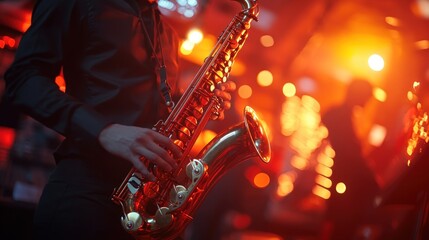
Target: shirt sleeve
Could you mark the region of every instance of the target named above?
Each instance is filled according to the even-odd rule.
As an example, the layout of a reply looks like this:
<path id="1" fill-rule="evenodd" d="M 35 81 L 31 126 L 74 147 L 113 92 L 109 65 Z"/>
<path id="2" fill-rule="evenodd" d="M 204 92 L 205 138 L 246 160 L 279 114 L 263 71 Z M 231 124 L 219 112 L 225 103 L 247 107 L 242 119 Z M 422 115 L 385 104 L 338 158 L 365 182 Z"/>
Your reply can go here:
<path id="1" fill-rule="evenodd" d="M 101 130 L 110 123 L 91 107 L 80 102 L 74 98 L 61 91 L 55 82 L 55 78 L 60 74 L 68 32 L 71 28 L 73 19 L 80 19 L 75 16 L 76 12 L 76 1 L 68 0 L 40 0 L 34 7 L 31 26 L 23 36 L 15 56 L 15 60 L 5 74 L 6 92 L 8 99 L 25 113 L 80 145 L 84 145 L 93 143 L 98 144 L 98 136 Z"/>

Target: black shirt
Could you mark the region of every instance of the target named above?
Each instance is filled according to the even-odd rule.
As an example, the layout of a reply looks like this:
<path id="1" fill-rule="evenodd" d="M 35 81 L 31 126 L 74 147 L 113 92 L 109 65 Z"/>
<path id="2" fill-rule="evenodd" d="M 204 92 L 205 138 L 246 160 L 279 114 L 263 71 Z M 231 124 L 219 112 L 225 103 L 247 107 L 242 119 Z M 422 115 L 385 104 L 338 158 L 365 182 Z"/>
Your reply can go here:
<path id="1" fill-rule="evenodd" d="M 110 123 L 114 123 L 150 127 L 167 113 L 159 88 L 158 71 L 158 60 L 164 60 L 167 67 L 168 83 L 174 91 L 177 78 L 178 60 L 176 35 L 168 25 L 159 18 L 156 4 L 150 4 L 145 1 L 138 3 L 133 0 L 42 0 L 37 2 L 33 12 L 32 24 L 21 40 L 14 62 L 5 75 L 6 85 L 6 93 L 9 99 L 26 113 L 64 136 L 65 140 L 57 153 L 57 159 L 76 158 L 92 161 L 106 157 L 98 144 L 97 138 L 100 131 Z M 60 73 L 62 69 L 66 83 L 66 94 L 60 91 L 54 80 Z M 143 21 L 139 21 L 139 10 L 142 16 Z M 143 26 L 149 32 L 149 40 Z M 152 54 L 155 48 L 156 55 Z"/>

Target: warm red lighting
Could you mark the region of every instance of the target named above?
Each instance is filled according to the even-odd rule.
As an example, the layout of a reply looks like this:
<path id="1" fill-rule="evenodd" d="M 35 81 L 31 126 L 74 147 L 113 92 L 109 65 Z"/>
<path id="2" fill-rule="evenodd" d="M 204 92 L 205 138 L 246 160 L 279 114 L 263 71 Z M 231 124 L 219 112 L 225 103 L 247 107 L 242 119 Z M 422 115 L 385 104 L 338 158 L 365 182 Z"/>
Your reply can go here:
<path id="1" fill-rule="evenodd" d="M 6 44 L 4 40 L 0 39 L 0 48 L 3 49 L 4 48 Z"/>
<path id="2" fill-rule="evenodd" d="M 26 32 L 29 27 L 30 27 L 31 23 L 31 16 L 32 16 L 31 12 L 29 12 L 24 14 L 23 21 L 21 25 L 21 30 L 22 32 Z"/>
<path id="3" fill-rule="evenodd" d="M 296 178 L 296 174 L 292 172 L 288 172 L 290 173 L 285 173 L 281 174 L 278 178 L 278 185 L 277 192 L 277 196 L 281 197 L 285 197 L 286 196 L 292 192 L 294 188 L 294 182 Z"/>
<path id="4" fill-rule="evenodd" d="M 252 95 L 252 88 L 248 85 L 243 85 L 238 88 L 238 94 L 241 98 L 246 99 L 250 98 Z"/>
<path id="5" fill-rule="evenodd" d="M 249 215 L 245 214 L 241 214 L 235 213 L 237 214 L 233 214 L 232 219 L 232 224 L 235 229 L 244 229 L 251 225 L 251 218 Z"/>
<path id="6" fill-rule="evenodd" d="M 271 72 L 267 70 L 262 70 L 264 71 L 259 72 L 257 76 L 257 82 L 259 85 L 264 87 L 269 86 L 273 83 L 273 74 Z"/>
<path id="7" fill-rule="evenodd" d="M 316 185 L 315 185 L 312 190 L 312 193 L 324 199 L 329 199 L 331 195 L 330 191 L 327 189 L 323 187 Z"/>
<path id="8" fill-rule="evenodd" d="M 371 130 L 369 136 L 369 143 L 374 146 L 379 147 L 383 143 L 387 133 L 387 131 L 386 127 L 376 124 L 371 128 Z"/>
<path id="9" fill-rule="evenodd" d="M 65 92 L 66 88 L 66 86 L 64 78 L 60 75 L 61 76 L 57 76 L 55 79 L 56 84 L 57 84 L 61 91 Z"/>
<path id="10" fill-rule="evenodd" d="M 260 37 L 260 44 L 261 42 L 262 46 L 267 47 L 272 47 L 274 44 L 274 38 L 272 36 L 268 35 L 264 35 Z"/>
<path id="11" fill-rule="evenodd" d="M 15 39 L 14 39 L 10 37 L 5 37 L 5 41 L 6 41 L 8 46 L 11 48 L 12 48 L 14 47 L 16 43 Z"/>
<path id="12" fill-rule="evenodd" d="M 15 130 L 11 128 L 3 127 L 0 126 L 0 165 L 3 165 L 6 161 L 8 157 L 9 151 L 13 144 L 15 137 Z"/>
<path id="13" fill-rule="evenodd" d="M 253 182 L 254 184 L 257 188 L 264 188 L 268 186 L 270 182 L 270 178 L 268 174 L 261 172 L 255 175 Z"/>

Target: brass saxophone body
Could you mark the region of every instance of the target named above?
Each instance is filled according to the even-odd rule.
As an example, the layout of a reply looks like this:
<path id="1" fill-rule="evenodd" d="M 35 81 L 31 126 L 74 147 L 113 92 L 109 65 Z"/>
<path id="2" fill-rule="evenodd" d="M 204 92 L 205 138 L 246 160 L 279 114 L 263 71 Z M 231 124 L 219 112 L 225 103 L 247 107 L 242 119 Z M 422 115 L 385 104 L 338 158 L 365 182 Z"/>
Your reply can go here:
<path id="1" fill-rule="evenodd" d="M 234 0 L 242 4 L 242 11 L 237 14 L 221 35 L 211 53 L 199 70 L 191 83 L 165 121 L 160 121 L 153 127 L 156 131 L 170 138 L 182 151 L 182 157 L 176 160 L 179 166 L 174 172 L 168 173 L 159 169 L 153 164 L 147 163 L 148 168 L 157 178 L 156 182 L 148 181 L 133 167 L 120 186 L 113 191 L 112 200 L 123 208 L 122 226 L 136 238 L 174 239 L 181 234 L 191 220 L 194 213 L 214 183 L 229 169 L 243 161 L 252 158 L 258 158 L 267 164 L 270 160 L 271 154 L 270 145 L 265 131 L 253 109 L 247 105 L 244 110 L 244 121 L 231 127 L 218 135 L 195 157 L 190 157 L 190 152 L 198 136 L 209 120 L 214 119 L 218 116 L 221 109 L 221 99 L 213 94 L 217 84 L 227 81 L 234 59 L 246 40 L 251 21 L 256 19 L 259 12 L 256 0 Z"/>

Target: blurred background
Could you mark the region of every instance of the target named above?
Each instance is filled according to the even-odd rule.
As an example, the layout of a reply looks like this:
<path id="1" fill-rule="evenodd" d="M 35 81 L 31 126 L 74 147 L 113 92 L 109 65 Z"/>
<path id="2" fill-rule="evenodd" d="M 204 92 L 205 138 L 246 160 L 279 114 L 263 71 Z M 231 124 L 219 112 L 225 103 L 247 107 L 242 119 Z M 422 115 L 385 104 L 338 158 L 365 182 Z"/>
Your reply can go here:
<path id="1" fill-rule="evenodd" d="M 360 230 L 360 239 L 411 239 L 422 234 L 426 213 L 425 147 L 427 140 L 427 92 L 429 81 L 429 0 L 259 0 L 259 20 L 253 22 L 247 40 L 232 68 L 230 79 L 236 82 L 238 88 L 233 99 L 233 108 L 227 111 L 225 120 L 210 123 L 199 139 L 196 149 L 200 148 L 226 127 L 243 120 L 243 109 L 247 104 L 256 110 L 267 131 L 271 142 L 272 158 L 270 164 L 263 164 L 256 159 L 252 159 L 227 172 L 207 197 L 193 221 L 184 234 L 184 239 L 329 239 L 329 226 L 325 220 L 326 203 L 331 197 L 345 193 L 347 187 L 331 182 L 332 167 L 335 163 L 335 151 L 327 140 L 330 133 L 320 119 L 327 110 L 343 102 L 348 84 L 355 78 L 366 78 L 374 87 L 371 99 L 365 107 L 356 109 L 353 118 L 356 133 L 366 162 L 380 187 L 374 206 L 374 214 Z M 23 240 L 30 237 L 32 215 L 45 182 L 54 165 L 52 154 L 62 137 L 15 110 L 4 100 L 0 100 L 0 235 Z M 181 38 L 181 89 L 184 90 L 214 46 L 217 38 L 241 8 L 239 3 L 229 0 L 158 0 L 159 7 L 169 23 L 175 27 Z M 4 89 L 3 73 L 12 62 L 22 34 L 30 25 L 34 0 L 0 0 L 0 97 Z M 61 75 L 55 80 L 62 90 L 67 89 Z M 9 226 L 17 224 L 26 230 L 14 233 Z M 345 147 L 350 139 L 344 138 Z"/>

